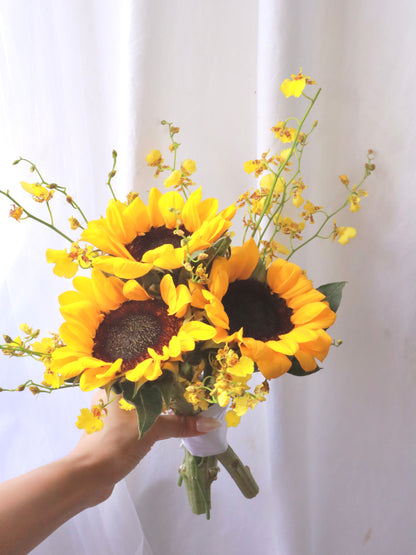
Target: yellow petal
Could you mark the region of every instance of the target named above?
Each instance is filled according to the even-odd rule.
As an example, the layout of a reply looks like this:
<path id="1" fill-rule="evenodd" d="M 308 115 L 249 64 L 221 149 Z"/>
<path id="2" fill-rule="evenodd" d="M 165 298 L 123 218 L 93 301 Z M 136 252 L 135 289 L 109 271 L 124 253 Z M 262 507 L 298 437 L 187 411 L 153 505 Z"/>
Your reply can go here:
<path id="1" fill-rule="evenodd" d="M 336 318 L 336 314 L 324 303 L 320 302 L 315 302 L 302 307 L 291 316 L 292 323 L 296 326 L 306 325 L 312 329 L 327 328 L 333 324 Z"/>
<path id="2" fill-rule="evenodd" d="M 139 301 L 151 299 L 151 298 L 143 287 L 135 280 L 129 280 L 124 284 L 123 289 L 123 294 L 127 299 Z"/>
<path id="3" fill-rule="evenodd" d="M 202 322 L 192 321 L 184 324 L 180 331 L 192 337 L 193 339 L 203 341 L 213 338 L 216 334 L 216 330 L 211 326 Z"/>
<path id="4" fill-rule="evenodd" d="M 154 227 L 159 227 L 163 225 L 164 221 L 163 217 L 159 208 L 159 201 L 162 195 L 162 193 L 156 188 L 152 188 L 149 194 L 148 212 L 150 225 Z"/>
<path id="5" fill-rule="evenodd" d="M 72 319 L 80 323 L 87 328 L 90 335 L 94 336 L 99 324 L 102 320 L 104 315 L 97 310 L 91 302 L 83 300 L 69 304 L 66 304 L 60 307 L 60 312 L 66 320 Z"/>
<path id="6" fill-rule="evenodd" d="M 152 265 L 147 263 L 138 262 L 134 260 L 112 256 L 100 256 L 93 259 L 93 267 L 107 273 L 115 275 L 123 279 L 134 279 L 142 276 L 146 274 L 152 269 Z"/>
<path id="7" fill-rule="evenodd" d="M 289 289 L 295 285 L 301 274 L 301 268 L 294 264 L 277 258 L 270 266 L 267 273 L 267 280 L 270 287 L 275 293 L 282 295 Z"/>
<path id="8" fill-rule="evenodd" d="M 92 357 L 83 357 L 68 363 L 62 367 L 61 367 L 59 372 L 64 379 L 68 379 L 79 375 L 87 369 L 92 368 L 100 368 L 104 366 L 108 366 L 108 364 L 103 361 L 96 359 Z"/>
<path id="9" fill-rule="evenodd" d="M 119 279 L 112 276 L 108 278 L 100 271 L 94 268 L 91 274 L 94 295 L 102 312 L 108 312 L 109 310 L 113 310 L 119 307 L 125 300 L 125 298 L 122 292 L 124 283 Z"/>
<path id="10" fill-rule="evenodd" d="M 80 324 L 78 324 L 65 322 L 60 326 L 59 333 L 63 340 L 65 344 L 75 351 L 79 351 L 89 355 L 92 351 L 93 345 L 93 339 L 88 334 L 88 330 L 84 329 L 86 328 Z"/>
<path id="11" fill-rule="evenodd" d="M 116 200 L 111 200 L 107 206 L 106 217 L 106 222 L 109 230 L 112 236 L 116 237 L 117 240 L 122 243 L 125 244 L 129 243 L 132 239 L 130 234 L 126 231 L 124 224 L 123 213 L 127 206 Z"/>
<path id="12" fill-rule="evenodd" d="M 253 272 L 258 262 L 259 256 L 259 252 L 256 244 L 253 239 L 249 239 L 242 247 L 237 247 L 232 249 L 231 258 L 230 256 L 228 267 L 229 281 L 232 282 L 236 280 L 244 280 L 249 278 Z"/>
<path id="13" fill-rule="evenodd" d="M 137 235 L 148 232 L 151 228 L 148 209 L 144 202 L 137 196 L 126 208 L 123 213 L 123 218 L 126 230 L 129 238 L 127 243 L 131 242 Z"/>
<path id="14" fill-rule="evenodd" d="M 186 229 L 192 233 L 196 231 L 201 225 L 201 221 L 198 209 L 202 199 L 202 188 L 200 187 L 192 192 L 183 208 L 181 216 L 184 225 Z"/>
<path id="15" fill-rule="evenodd" d="M 142 260 L 150 265 L 169 270 L 175 269 L 181 267 L 184 257 L 184 249 L 180 248 L 175 248 L 170 244 L 164 244 L 143 254 Z"/>
<path id="16" fill-rule="evenodd" d="M 164 223 L 166 227 L 171 229 L 175 229 L 183 207 L 185 202 L 182 197 L 178 192 L 168 192 L 163 195 L 159 200 L 159 208 L 162 215 L 164 219 Z"/>

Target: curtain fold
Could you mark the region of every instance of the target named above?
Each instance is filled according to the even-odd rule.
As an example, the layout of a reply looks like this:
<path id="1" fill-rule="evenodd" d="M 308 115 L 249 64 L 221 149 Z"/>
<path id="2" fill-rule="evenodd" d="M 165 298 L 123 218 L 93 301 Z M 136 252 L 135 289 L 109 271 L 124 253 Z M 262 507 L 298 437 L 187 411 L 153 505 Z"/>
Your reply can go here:
<path id="1" fill-rule="evenodd" d="M 332 349 L 321 372 L 302 379 L 287 374 L 272 383 L 269 399 L 244 417 L 239 427 L 229 431 L 230 444 L 250 467 L 261 488 L 258 497 L 246 501 L 223 469 L 212 487 L 213 503 L 211 521 L 191 514 L 184 489 L 175 485 L 183 454 L 177 439 L 157 444 L 145 460 L 115 490 L 110 500 L 75 517 L 33 551 L 39 555 L 99 554 L 144 555 L 200 553 L 308 555 L 411 553 L 416 543 L 415 410 L 416 372 L 415 323 L 415 227 L 412 209 L 416 200 L 412 167 L 415 138 L 414 91 L 416 70 L 410 60 L 415 44 L 416 9 L 410 0 L 395 4 L 373 0 L 341 4 L 327 0 L 289 2 L 282 0 L 144 1 L 41 0 L 31 4 L 21 0 L 0 0 L 0 187 L 23 199 L 19 181 L 34 181 L 27 164 L 10 165 L 19 155 L 34 161 L 49 180 L 66 185 L 91 220 L 103 214 L 109 194 L 106 184 L 113 147 L 118 151 L 118 172 L 113 182 L 120 198 L 133 189 L 146 198 L 151 186 L 163 187 L 163 176 L 156 181 L 144 158 L 152 148 L 168 153 L 168 135 L 160 120 L 172 121 L 181 128 L 179 156 L 197 161 L 196 183 L 225 207 L 256 182 L 243 171 L 243 163 L 279 146 L 269 128 L 290 115 L 302 115 L 302 100 L 285 99 L 279 90 L 281 81 L 301 68 L 323 87 L 310 121 L 319 120 L 303 159 L 304 197 L 319 205 L 334 206 L 344 196 L 338 176 L 345 172 L 354 184 L 361 178 L 367 149 L 375 149 L 377 170 L 365 188 L 370 192 L 357 215 L 347 211 L 337 216 L 337 224 L 357 226 L 357 237 L 346 246 L 324 240 L 293 258 L 316 284 L 348 280 L 333 337 L 345 341 L 339 349 Z M 48 333 L 60 325 L 57 296 L 72 284 L 54 275 L 44 256 L 45 248 L 63 248 L 62 240 L 44 227 L 7 218 L 11 203 L 1 196 L 0 332 L 16 336 L 23 321 Z M 80 435 L 74 424 L 81 407 L 88 406 L 90 395 L 77 391 L 61 391 L 40 400 L 27 393 L 0 393 L 0 437 L 6 452 L 0 463 L 1 481 L 68 453 Z M 1 357 L 0 387 L 12 387 L 42 370 L 29 362 Z M 72 215 L 69 205 L 56 209 L 56 221 L 64 222 Z"/>

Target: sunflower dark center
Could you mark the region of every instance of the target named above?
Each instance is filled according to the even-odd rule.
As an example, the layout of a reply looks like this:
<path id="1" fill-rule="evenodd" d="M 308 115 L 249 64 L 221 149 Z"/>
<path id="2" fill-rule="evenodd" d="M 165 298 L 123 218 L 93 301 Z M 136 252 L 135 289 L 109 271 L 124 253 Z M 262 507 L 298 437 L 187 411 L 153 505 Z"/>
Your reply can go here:
<path id="1" fill-rule="evenodd" d="M 251 337 L 259 341 L 277 340 L 279 336 L 291 331 L 294 327 L 290 319 L 293 312 L 286 304 L 283 298 L 272 292 L 267 284 L 251 279 L 246 280 L 238 280 L 230 284 L 227 292 L 222 300 L 225 310 L 229 317 L 230 333 L 233 333 L 243 327 L 245 337 Z"/>
<path id="2" fill-rule="evenodd" d="M 174 233 L 175 229 L 170 229 L 164 226 L 153 227 L 143 235 L 139 235 L 130 243 L 126 245 L 126 250 L 138 261 L 140 262 L 145 252 L 152 250 L 166 244 L 170 244 L 177 248 L 181 246 L 181 236 Z"/>
<path id="3" fill-rule="evenodd" d="M 171 337 L 177 333 L 181 322 L 176 317 L 168 315 L 165 305 L 159 300 L 148 301 L 128 301 L 124 303 L 117 309 L 107 314 L 99 326 L 94 339 L 93 356 L 107 362 L 115 362 L 119 357 L 123 359 L 121 370 L 125 371 L 133 368 L 140 362 L 149 357 L 148 348 L 153 348 L 157 353 L 162 354 L 163 346 L 168 344 Z"/>

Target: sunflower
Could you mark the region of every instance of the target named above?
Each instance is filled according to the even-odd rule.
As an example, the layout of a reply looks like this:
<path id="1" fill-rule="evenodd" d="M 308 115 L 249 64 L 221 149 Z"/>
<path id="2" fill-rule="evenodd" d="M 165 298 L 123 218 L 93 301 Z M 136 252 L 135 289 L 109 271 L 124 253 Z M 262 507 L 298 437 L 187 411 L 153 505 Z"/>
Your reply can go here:
<path id="1" fill-rule="evenodd" d="M 77 277 L 72 281 L 76 290 L 64 292 L 59 298 L 61 312 L 65 319 L 59 333 L 66 345 L 54 351 L 51 364 L 51 371 L 65 379 L 79 377 L 81 390 L 88 391 L 122 378 L 141 384 L 148 380 L 155 380 L 161 375 L 164 365 L 181 359 L 182 353 L 195 349 L 195 341 L 212 339 L 217 331 L 211 326 L 201 322 L 184 322 L 183 318 L 192 297 L 186 285 L 175 286 L 171 276 L 167 273 L 160 283 L 161 299 L 152 299 L 135 280 L 123 281 L 114 276 L 106 277 L 97 269 L 93 269 L 91 278 Z"/>
<path id="2" fill-rule="evenodd" d="M 197 290 L 192 292 L 192 304 L 204 308 L 210 320 L 217 328 L 216 341 L 235 342 L 239 344 L 242 354 L 254 360 L 265 377 L 269 379 L 277 377 L 288 371 L 293 363 L 289 357 L 295 356 L 304 371 L 313 371 L 317 364 L 315 359 L 322 361 L 326 356 L 332 341 L 325 329 L 334 323 L 336 316 L 324 300 L 325 296 L 315 289 L 300 267 L 290 262 L 280 259 L 272 263 L 267 270 L 267 280 L 263 282 L 253 278 L 252 274 L 259 260 L 259 251 L 252 238 L 241 247 L 234 248 L 229 259 L 219 257 L 214 261 L 210 276 L 209 291 Z"/>
<path id="3" fill-rule="evenodd" d="M 87 227 L 82 234 L 82 239 L 94 245 L 108 255 L 98 256 L 94 261 L 94 267 L 124 279 L 135 279 L 148 273 L 154 267 L 172 270 L 181 267 L 187 252 L 191 253 L 207 248 L 224 234 L 231 225 L 231 221 L 237 208 L 233 205 L 218 214 L 218 199 L 210 198 L 202 201 L 201 187 L 193 192 L 186 202 L 178 192 L 170 192 L 163 194 L 156 188 L 150 190 L 148 206 L 138 196 L 128 205 L 116 200 L 110 201 L 105 218 L 89 222 Z M 182 237 L 187 238 L 187 248 L 182 245 Z"/>

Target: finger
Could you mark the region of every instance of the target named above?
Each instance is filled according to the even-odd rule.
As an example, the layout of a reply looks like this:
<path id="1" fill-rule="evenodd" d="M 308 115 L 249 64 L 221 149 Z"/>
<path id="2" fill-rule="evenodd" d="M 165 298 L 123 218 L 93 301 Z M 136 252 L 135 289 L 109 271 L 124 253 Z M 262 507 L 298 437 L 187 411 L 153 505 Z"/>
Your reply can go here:
<path id="1" fill-rule="evenodd" d="M 159 417 L 155 424 L 148 433 L 153 432 L 153 437 L 155 441 L 175 437 L 181 438 L 186 437 L 200 436 L 219 428 L 222 424 L 217 420 L 212 418 L 174 415 L 164 415 Z"/>

